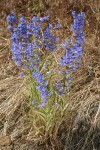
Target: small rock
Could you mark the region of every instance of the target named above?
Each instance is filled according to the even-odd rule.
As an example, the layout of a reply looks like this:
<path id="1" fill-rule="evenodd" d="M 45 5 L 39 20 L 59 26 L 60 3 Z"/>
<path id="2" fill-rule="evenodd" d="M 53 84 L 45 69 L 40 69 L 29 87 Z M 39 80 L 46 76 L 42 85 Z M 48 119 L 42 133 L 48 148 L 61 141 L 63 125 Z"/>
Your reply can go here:
<path id="1" fill-rule="evenodd" d="M 0 137 L 0 144 L 1 146 L 10 145 L 11 144 L 11 140 L 10 136 L 4 136 Z"/>

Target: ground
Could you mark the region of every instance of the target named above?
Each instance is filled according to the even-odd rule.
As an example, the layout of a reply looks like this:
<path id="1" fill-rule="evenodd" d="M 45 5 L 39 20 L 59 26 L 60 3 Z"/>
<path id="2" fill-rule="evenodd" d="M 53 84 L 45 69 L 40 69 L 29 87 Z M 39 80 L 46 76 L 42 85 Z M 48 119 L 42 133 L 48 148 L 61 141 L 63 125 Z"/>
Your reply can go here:
<path id="1" fill-rule="evenodd" d="M 94 1 L 92 0 L 87 1 L 83 0 L 74 1 L 70 0 L 49 0 L 45 1 L 45 0 L 40 3 L 36 1 L 20 0 L 16 0 L 16 2 L 13 0 L 5 0 L 0 3 L 1 18 L 0 23 L 0 84 L 0 150 L 62 150 L 100 150 L 100 43 L 100 30 L 99 32 L 100 24 L 100 2 L 97 0 Z M 59 130 L 58 135 L 58 141 L 52 146 L 49 140 L 46 144 L 33 140 L 26 140 L 26 136 L 27 136 L 30 130 L 27 120 L 27 113 L 28 109 L 23 97 L 23 93 L 27 93 L 26 84 L 26 78 L 20 78 L 18 74 L 19 71 L 15 64 L 11 59 L 10 46 L 10 39 L 9 41 L 10 34 L 7 29 L 6 16 L 13 9 L 19 17 L 21 13 L 28 18 L 34 15 L 48 15 L 51 17 L 51 21 L 61 23 L 62 27 L 59 32 L 62 40 L 66 38 L 71 33 L 68 27 L 72 21 L 71 12 L 73 9 L 77 11 L 84 11 L 86 15 L 85 29 L 84 29 L 86 41 L 84 47 L 84 54 L 82 62 L 82 66 L 77 73 L 73 75 L 74 81 L 72 93 L 69 103 L 68 113 L 64 123 L 63 122 Z"/>

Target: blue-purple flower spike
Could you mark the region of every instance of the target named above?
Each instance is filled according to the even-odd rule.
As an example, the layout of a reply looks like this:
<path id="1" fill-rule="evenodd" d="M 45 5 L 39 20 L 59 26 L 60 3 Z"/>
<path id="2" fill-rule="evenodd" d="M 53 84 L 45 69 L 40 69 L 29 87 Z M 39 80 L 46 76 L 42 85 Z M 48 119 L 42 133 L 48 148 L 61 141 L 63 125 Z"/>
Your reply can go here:
<path id="1" fill-rule="evenodd" d="M 71 40 L 69 39 L 65 42 L 62 43 L 62 47 L 65 51 L 65 53 L 63 57 L 61 57 L 60 61 L 59 65 L 60 63 L 60 66 L 65 66 L 67 67 L 66 74 L 66 78 L 68 83 L 72 82 L 72 78 L 70 77 L 70 73 L 77 70 L 77 69 L 80 65 L 80 60 L 82 59 L 83 51 L 83 42 L 85 42 L 84 34 L 83 30 L 84 24 L 84 20 L 85 16 L 84 12 L 79 13 L 77 14 L 74 10 L 72 13 L 74 19 L 74 23 L 71 26 L 72 32 L 73 30 L 73 36 L 75 37 L 75 41 L 76 40 L 74 45 L 72 47 L 71 45 L 69 49 L 68 47 L 69 43 Z M 69 88 L 68 84 L 67 87 L 68 88 Z"/>
<path id="2" fill-rule="evenodd" d="M 10 23 L 17 23 L 17 21 L 16 16 L 14 12 L 11 13 L 11 14 L 7 16 L 7 22 Z"/>
<path id="3" fill-rule="evenodd" d="M 48 97 L 50 96 L 50 93 L 47 89 L 48 82 L 46 82 L 43 76 L 40 72 L 33 72 L 33 74 L 32 74 L 34 79 L 36 80 L 37 84 L 37 89 L 39 90 L 41 98 L 43 101 L 38 107 L 40 107 L 45 106 L 48 101 Z"/>

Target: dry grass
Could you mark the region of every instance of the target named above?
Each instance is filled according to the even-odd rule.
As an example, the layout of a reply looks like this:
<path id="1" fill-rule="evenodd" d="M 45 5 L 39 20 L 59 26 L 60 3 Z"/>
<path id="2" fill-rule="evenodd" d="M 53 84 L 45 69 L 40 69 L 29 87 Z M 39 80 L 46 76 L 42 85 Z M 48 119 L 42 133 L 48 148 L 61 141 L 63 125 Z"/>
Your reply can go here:
<path id="1" fill-rule="evenodd" d="M 68 134 L 68 138 L 66 138 L 65 150 L 69 149 L 71 150 L 92 150 L 93 146 L 95 149 L 99 150 L 100 147 L 95 148 L 96 147 L 93 141 L 94 135 L 91 139 L 90 145 L 93 144 L 92 148 L 88 148 L 86 149 L 87 143 L 90 139 L 92 133 L 95 134 L 97 128 L 99 128 L 98 132 L 100 132 L 100 43 L 100 30 L 99 32 L 100 24 L 100 0 L 80 0 L 76 1 L 72 0 L 53 0 L 51 4 L 51 0 L 47 0 L 41 1 L 41 6 L 33 9 L 33 5 L 32 1 L 22 0 L 23 1 L 17 0 L 16 1 L 10 0 L 11 1 L 6 0 L 1 2 L 0 3 L 1 18 L 0 23 L 0 65 L 1 69 L 0 76 L 0 99 L 1 97 L 0 104 L 0 116 L 1 120 L 6 117 L 6 118 L 15 111 L 23 100 L 21 93 L 26 91 L 25 86 L 25 80 L 19 79 L 18 74 L 18 70 L 14 64 L 11 59 L 11 54 L 9 50 L 10 48 L 9 34 L 6 28 L 6 24 L 5 20 L 6 16 L 13 8 L 18 15 L 22 14 L 28 17 L 38 13 L 38 15 L 49 15 L 52 22 L 58 22 L 62 24 L 62 28 L 58 32 L 57 34 L 60 34 L 61 39 L 64 40 L 71 33 L 69 27 L 69 26 L 72 21 L 71 14 L 71 10 L 74 9 L 79 12 L 80 10 L 85 11 L 86 17 L 86 22 L 84 30 L 86 37 L 86 42 L 84 46 L 84 54 L 82 62 L 82 66 L 77 73 L 73 75 L 74 80 L 72 94 L 69 104 L 69 111 L 71 112 L 71 116 L 68 115 L 67 119 L 69 123 L 67 126 L 69 131 Z M 89 125 L 87 132 L 79 141 L 73 141 L 73 138 L 77 138 L 78 132 L 82 127 L 80 127 L 80 121 L 86 128 L 85 124 Z M 75 145 L 71 148 L 71 143 L 77 144 L 75 149 Z M 59 52 L 58 56 L 54 55 L 58 58 L 60 57 L 61 53 Z M 6 126 L 5 131 L 3 134 L 6 134 Z M 83 140 L 83 145 L 80 141 Z M 78 148 L 78 145 L 82 145 L 80 146 Z M 76 134 L 76 137 L 73 135 Z"/>

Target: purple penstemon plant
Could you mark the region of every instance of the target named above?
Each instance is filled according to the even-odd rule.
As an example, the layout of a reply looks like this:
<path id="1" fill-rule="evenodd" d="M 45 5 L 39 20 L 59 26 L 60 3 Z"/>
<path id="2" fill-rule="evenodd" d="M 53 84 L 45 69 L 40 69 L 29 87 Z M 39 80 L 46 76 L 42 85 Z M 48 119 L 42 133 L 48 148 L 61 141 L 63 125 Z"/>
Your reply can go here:
<path id="1" fill-rule="evenodd" d="M 85 41 L 83 29 L 84 27 L 84 22 L 85 16 L 84 12 L 78 13 L 77 13 L 74 11 L 72 11 L 72 15 L 74 20 L 74 22 L 71 26 L 71 30 L 73 31 L 73 35 L 74 39 L 75 39 L 74 44 L 73 44 L 69 47 L 70 42 L 71 44 L 71 39 L 69 39 L 62 43 L 62 47 L 65 51 L 65 54 L 61 58 L 59 64 L 61 66 L 67 67 L 66 68 L 65 76 L 67 81 L 66 88 L 68 89 L 70 88 L 70 84 L 72 81 L 72 79 L 70 75 L 71 73 L 77 71 L 78 67 L 81 65 L 81 61 L 83 54 L 83 44 Z"/>
<path id="2" fill-rule="evenodd" d="M 11 42 L 12 59 L 15 60 L 16 64 L 20 69 L 21 71 L 21 68 L 27 68 L 30 70 L 31 74 L 31 75 L 36 82 L 37 83 L 36 88 L 40 93 L 40 96 L 43 101 L 42 103 L 37 106 L 40 107 L 45 106 L 48 101 L 48 97 L 50 96 L 50 92 L 47 88 L 48 84 L 40 70 L 41 67 L 43 63 L 42 64 L 41 57 L 42 53 L 41 52 L 43 48 L 45 48 L 46 51 L 51 52 L 52 52 L 57 49 L 57 46 L 54 44 L 60 39 L 53 35 L 51 30 L 55 30 L 59 28 L 59 24 L 55 25 L 55 27 L 53 27 L 53 25 L 49 23 L 46 24 L 48 25 L 44 28 L 46 29 L 42 29 L 44 22 L 49 21 L 49 17 L 47 16 L 43 17 L 39 17 L 35 16 L 32 18 L 31 22 L 28 23 L 24 17 L 22 16 L 18 22 L 14 13 L 13 11 L 12 14 L 7 16 L 8 28 L 10 29 L 11 33 L 11 38 L 12 44 Z M 23 76 L 23 72 L 21 72 L 20 74 L 21 78 Z M 40 50 L 41 48 L 41 51 Z"/>
<path id="3" fill-rule="evenodd" d="M 74 81 L 71 76 L 72 73 L 77 71 L 78 67 L 81 65 L 81 61 L 83 53 L 83 43 L 85 42 L 83 29 L 84 25 L 84 19 L 85 17 L 84 12 L 77 13 L 73 10 L 72 14 L 74 21 L 70 28 L 73 32 L 73 36 L 74 38 L 70 38 L 61 44 L 61 45 L 65 52 L 64 54 L 57 63 L 60 70 L 58 70 L 59 74 L 54 72 L 55 68 L 50 69 L 52 65 L 52 57 L 54 53 L 58 48 L 56 43 L 59 41 L 59 37 L 54 36 L 56 30 L 60 28 L 59 23 L 54 26 L 49 22 L 50 20 L 48 16 L 40 17 L 34 16 L 29 22 L 22 16 L 18 22 L 14 12 L 7 16 L 8 28 L 11 32 L 11 46 L 12 58 L 15 62 L 20 71 L 20 76 L 21 78 L 24 74 L 22 70 L 26 70 L 26 71 L 29 76 L 30 82 L 29 86 L 30 92 L 28 98 L 26 98 L 30 107 L 29 114 L 30 119 L 32 119 L 32 124 L 34 131 L 36 128 L 36 136 L 44 135 L 48 140 L 48 136 L 49 137 L 56 139 L 57 134 L 60 126 L 64 118 L 65 113 L 67 109 L 68 104 L 67 103 L 67 99 L 69 99 L 69 92 L 71 88 L 70 84 Z M 56 80 L 51 80 L 55 74 L 57 74 L 56 84 L 54 81 Z M 74 43 L 72 43 L 73 39 L 74 39 Z M 50 137 L 53 135 L 54 138 Z M 45 53 L 46 51 L 46 55 L 44 55 Z"/>
<path id="4" fill-rule="evenodd" d="M 34 16 L 30 22 L 29 22 L 22 16 L 18 22 L 14 12 L 12 12 L 12 14 L 7 16 L 8 28 L 10 29 L 11 33 L 11 39 L 12 43 L 11 46 L 12 55 L 12 59 L 15 60 L 16 64 L 19 68 L 27 68 L 31 71 L 31 75 L 37 83 L 36 88 L 40 93 L 41 98 L 43 101 L 42 103 L 38 105 L 38 107 L 45 106 L 48 101 L 49 95 L 50 97 L 50 92 L 47 88 L 48 84 L 44 76 L 41 72 L 41 68 L 43 64 L 43 63 L 41 59 L 42 52 L 41 54 L 42 49 L 47 51 L 51 54 L 53 51 L 57 50 L 56 42 L 59 41 L 59 37 L 55 37 L 52 32 L 53 31 L 54 31 L 60 27 L 59 23 L 53 27 L 53 25 L 49 23 L 49 16 L 41 17 Z M 70 45 L 72 39 L 69 39 L 62 43 L 62 47 L 65 51 L 65 53 L 61 58 L 59 62 L 59 66 L 62 67 L 66 67 L 66 71 L 64 72 L 60 72 L 63 73 L 64 77 L 64 83 L 60 81 L 57 82 L 55 88 L 57 94 L 64 95 L 66 91 L 65 88 L 70 89 L 70 83 L 72 83 L 72 80 L 71 73 L 77 71 L 78 67 L 81 65 L 81 61 L 83 53 L 83 44 L 85 41 L 83 29 L 84 25 L 84 20 L 85 16 L 84 12 L 78 13 L 74 12 L 73 10 L 72 14 L 74 21 L 74 22 L 71 26 L 71 30 L 73 31 L 73 35 L 74 39 L 75 39 L 74 44 Z M 47 25 L 43 29 L 44 22 L 47 22 Z M 23 72 L 21 72 L 19 76 L 23 76 Z M 67 85 L 66 83 L 67 80 Z"/>

